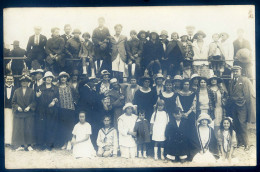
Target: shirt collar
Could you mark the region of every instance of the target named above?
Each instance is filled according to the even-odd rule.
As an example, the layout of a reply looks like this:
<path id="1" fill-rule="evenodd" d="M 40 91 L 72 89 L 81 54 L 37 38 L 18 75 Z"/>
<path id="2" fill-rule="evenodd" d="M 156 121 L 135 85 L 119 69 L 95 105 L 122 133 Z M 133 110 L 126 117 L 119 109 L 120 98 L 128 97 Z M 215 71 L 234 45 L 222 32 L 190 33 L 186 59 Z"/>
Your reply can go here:
<path id="1" fill-rule="evenodd" d="M 14 86 L 14 84 L 9 85 L 5 84 L 5 86 L 9 88 Z"/>

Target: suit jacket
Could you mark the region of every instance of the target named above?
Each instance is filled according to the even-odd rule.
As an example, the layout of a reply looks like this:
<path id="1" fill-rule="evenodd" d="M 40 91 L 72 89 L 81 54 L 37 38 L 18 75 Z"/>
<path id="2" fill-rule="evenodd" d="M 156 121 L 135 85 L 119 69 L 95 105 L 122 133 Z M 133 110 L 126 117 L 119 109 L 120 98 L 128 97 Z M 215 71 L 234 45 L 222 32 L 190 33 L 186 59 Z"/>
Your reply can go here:
<path id="1" fill-rule="evenodd" d="M 129 58 L 130 61 L 131 56 L 135 56 L 133 55 L 138 54 L 138 56 L 135 60 L 138 58 L 140 59 L 142 52 L 142 44 L 140 40 L 136 38 L 128 40 L 126 46 L 127 54 Z"/>
<path id="2" fill-rule="evenodd" d="M 68 35 L 68 37 L 69 37 L 68 39 L 66 33 L 65 35 L 64 33 L 62 36 L 61 34 L 61 38 L 63 38 L 65 43 L 67 42 L 67 40 L 71 38 L 72 38 L 72 35 Z"/>
<path id="3" fill-rule="evenodd" d="M 63 38 L 59 37 L 55 38 L 53 37 L 49 39 L 48 40 L 46 44 L 46 49 L 45 47 L 46 52 L 48 55 L 53 54 L 53 55 L 57 54 L 60 55 L 64 53 L 65 40 L 64 42 Z"/>
<path id="4" fill-rule="evenodd" d="M 25 94 L 24 96 L 23 93 L 21 86 L 20 88 L 16 89 L 14 93 L 14 95 L 12 99 L 12 103 L 13 111 L 16 117 L 23 118 L 25 118 L 34 114 L 35 109 L 36 105 L 35 98 L 35 93 L 32 88 L 27 87 Z M 30 109 L 28 112 L 24 112 L 24 111 L 26 107 L 28 107 L 29 105 Z M 23 112 L 19 112 L 18 109 L 18 107 L 21 107 L 23 111 Z"/>
<path id="5" fill-rule="evenodd" d="M 11 68 L 13 75 L 21 75 L 22 73 L 22 71 L 24 67 L 24 62 L 23 60 L 13 59 L 12 61 Z M 14 49 L 10 52 L 10 56 L 13 57 L 24 57 L 22 56 L 26 55 L 26 51 L 23 49 L 19 47 Z"/>
<path id="6" fill-rule="evenodd" d="M 254 89 L 252 84 L 248 78 L 243 76 L 240 76 L 234 84 L 234 80 L 231 80 L 229 86 L 230 101 L 232 102 L 231 106 L 233 105 L 240 106 L 238 107 L 246 106 L 247 110 L 247 119 L 248 122 L 255 122 L 256 118 L 256 97 Z"/>
<path id="7" fill-rule="evenodd" d="M 11 86 L 11 94 L 9 100 L 7 97 L 7 87 L 5 84 L 4 89 L 4 108 L 12 108 L 12 99 L 15 91 L 15 87 L 13 86 Z"/>
<path id="8" fill-rule="evenodd" d="M 35 35 L 32 35 L 29 39 L 26 50 L 28 54 L 29 54 L 33 55 L 38 53 L 45 54 L 45 49 L 44 51 L 47 41 L 47 40 L 46 36 L 40 34 L 39 45 L 36 45 L 34 41 L 35 37 Z"/>
<path id="9" fill-rule="evenodd" d="M 154 43 L 150 40 L 146 42 L 143 46 L 143 59 L 145 64 L 149 64 L 151 60 L 155 60 L 157 59 L 161 60 L 162 57 L 164 52 L 163 50 L 163 46 L 161 42 L 158 40 L 157 39 L 155 43 Z"/>
<path id="10" fill-rule="evenodd" d="M 236 54 L 238 51 L 239 50 L 243 48 L 247 48 L 247 49 L 251 50 L 251 48 L 250 44 L 248 40 L 244 39 L 243 40 L 240 44 L 240 42 L 237 38 L 233 43 L 234 49 L 234 56 L 236 56 Z"/>
<path id="11" fill-rule="evenodd" d="M 98 28 L 100 27 L 96 28 L 93 32 L 92 36 L 92 40 L 94 44 L 94 49 L 95 55 L 97 59 L 106 59 L 107 56 L 109 56 L 109 51 L 108 47 L 103 50 L 104 49 L 101 49 L 99 44 L 100 42 L 104 42 L 104 40 L 108 40 L 108 38 L 110 35 L 109 31 L 107 27 L 105 27 L 101 30 Z"/>
<path id="12" fill-rule="evenodd" d="M 123 35 L 120 35 L 118 41 L 116 41 L 114 37 L 110 37 L 111 52 L 112 62 L 115 60 L 119 53 L 121 59 L 126 63 L 127 62 L 126 51 L 126 47 L 127 37 Z"/>

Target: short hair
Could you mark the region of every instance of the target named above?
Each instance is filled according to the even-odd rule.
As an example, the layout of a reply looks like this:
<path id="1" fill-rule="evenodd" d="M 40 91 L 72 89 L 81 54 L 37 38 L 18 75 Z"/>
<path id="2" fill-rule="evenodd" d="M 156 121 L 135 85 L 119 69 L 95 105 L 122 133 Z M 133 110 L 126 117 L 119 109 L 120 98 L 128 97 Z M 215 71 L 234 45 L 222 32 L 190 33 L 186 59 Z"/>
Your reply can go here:
<path id="1" fill-rule="evenodd" d="M 65 24 L 64 27 L 64 29 L 68 27 L 72 27 L 71 26 L 70 24 Z"/>
<path id="2" fill-rule="evenodd" d="M 181 111 L 182 110 L 178 107 L 177 107 L 173 110 L 173 114 L 179 114 Z"/>
<path id="3" fill-rule="evenodd" d="M 53 27 L 52 29 L 51 27 L 51 33 L 53 33 L 57 30 L 61 30 L 57 27 Z"/>
<path id="4" fill-rule="evenodd" d="M 117 27 L 121 27 L 122 30 L 123 26 L 120 24 L 116 24 L 114 27 L 115 30 Z"/>
<path id="5" fill-rule="evenodd" d="M 137 32 L 135 30 L 131 30 L 130 32 L 130 36 L 132 34 L 137 35 Z"/>
<path id="6" fill-rule="evenodd" d="M 177 39 L 179 39 L 179 34 L 177 32 L 173 32 L 171 35 L 171 38 L 173 34 L 176 34 L 177 35 Z"/>

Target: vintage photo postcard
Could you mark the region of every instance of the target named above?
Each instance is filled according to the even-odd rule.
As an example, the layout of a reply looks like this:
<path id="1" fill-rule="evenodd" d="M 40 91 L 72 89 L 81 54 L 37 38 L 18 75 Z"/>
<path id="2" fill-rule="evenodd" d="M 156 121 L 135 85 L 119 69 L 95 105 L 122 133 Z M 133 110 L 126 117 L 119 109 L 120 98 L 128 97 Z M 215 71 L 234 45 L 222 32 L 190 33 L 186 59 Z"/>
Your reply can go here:
<path id="1" fill-rule="evenodd" d="M 182 167 L 256 166 L 256 130 L 255 21 L 255 5 L 219 5 L 217 6 L 185 6 L 101 7 L 3 8 L 4 52 L 3 58 L 4 78 L 4 125 L 5 169 L 107 168 Z"/>

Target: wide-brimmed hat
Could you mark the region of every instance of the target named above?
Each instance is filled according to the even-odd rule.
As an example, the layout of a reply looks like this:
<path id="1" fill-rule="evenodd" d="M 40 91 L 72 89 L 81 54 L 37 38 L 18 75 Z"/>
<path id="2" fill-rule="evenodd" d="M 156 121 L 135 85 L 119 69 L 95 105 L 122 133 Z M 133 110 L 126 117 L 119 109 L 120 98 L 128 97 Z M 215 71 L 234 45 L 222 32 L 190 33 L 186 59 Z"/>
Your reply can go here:
<path id="1" fill-rule="evenodd" d="M 33 80 L 27 75 L 23 75 L 19 80 L 21 82 L 25 82 L 23 81 L 27 82 L 31 82 Z"/>
<path id="2" fill-rule="evenodd" d="M 108 75 L 110 75 L 110 73 L 106 70 L 102 70 L 101 72 L 101 76 Z"/>
<path id="3" fill-rule="evenodd" d="M 144 84 L 142 83 L 146 80 L 149 80 L 152 85 L 152 81 L 153 81 L 151 77 L 147 76 L 142 76 L 139 80 L 139 84 L 142 85 Z"/>
<path id="4" fill-rule="evenodd" d="M 149 35 L 149 33 L 143 30 L 139 31 L 139 33 L 137 35 L 137 36 L 140 40 L 141 37 L 141 34 L 145 34 L 146 39 Z"/>
<path id="5" fill-rule="evenodd" d="M 221 82 L 223 80 L 221 78 L 215 75 L 211 75 L 208 80 L 209 82 L 210 83 L 212 79 L 216 79 L 218 81 L 216 82 Z"/>
<path id="6" fill-rule="evenodd" d="M 136 105 L 133 105 L 133 104 L 129 102 L 130 103 L 126 103 L 123 108 L 123 110 L 124 110 L 129 107 L 132 107 L 134 110 L 136 107 Z"/>
<path id="7" fill-rule="evenodd" d="M 191 80 L 193 80 L 195 78 L 199 78 L 197 79 L 201 78 L 201 76 L 195 73 L 194 75 L 193 73 L 190 79 Z"/>
<path id="8" fill-rule="evenodd" d="M 50 77 L 55 78 L 55 77 L 51 71 L 47 71 L 44 75 L 43 79 L 48 78 L 46 77 Z"/>
<path id="9" fill-rule="evenodd" d="M 155 80 L 155 81 L 160 78 L 163 78 L 161 79 L 165 80 L 164 76 L 160 73 L 158 73 L 157 75 L 156 73 Z"/>
<path id="10" fill-rule="evenodd" d="M 205 119 L 209 121 L 208 123 L 209 125 L 212 121 L 211 117 L 206 113 L 201 113 L 198 118 L 197 121 L 197 123 L 200 123 L 201 120 Z"/>
<path id="11" fill-rule="evenodd" d="M 181 80 L 180 81 L 184 79 L 179 75 L 175 75 L 173 79 L 173 81 L 177 80 Z"/>
<path id="12" fill-rule="evenodd" d="M 202 31 L 198 31 L 194 36 L 195 39 L 197 39 L 198 35 L 202 35 L 204 39 L 206 36 L 206 34 Z"/>
<path id="13" fill-rule="evenodd" d="M 168 32 L 166 30 L 162 30 L 160 36 L 160 38 L 163 34 L 164 35 L 168 38 Z"/>
<path id="14" fill-rule="evenodd" d="M 61 78 L 63 76 L 67 76 L 65 77 L 70 78 L 70 75 L 67 73 L 63 71 L 62 73 L 61 71 L 58 77 L 59 78 Z"/>
<path id="15" fill-rule="evenodd" d="M 76 34 L 75 33 L 81 34 L 81 31 L 78 29 L 74 29 L 72 33 L 72 34 Z"/>
<path id="16" fill-rule="evenodd" d="M 34 70 L 31 70 L 30 73 L 33 74 L 40 73 L 44 73 L 44 70 L 42 69 L 38 69 Z"/>

